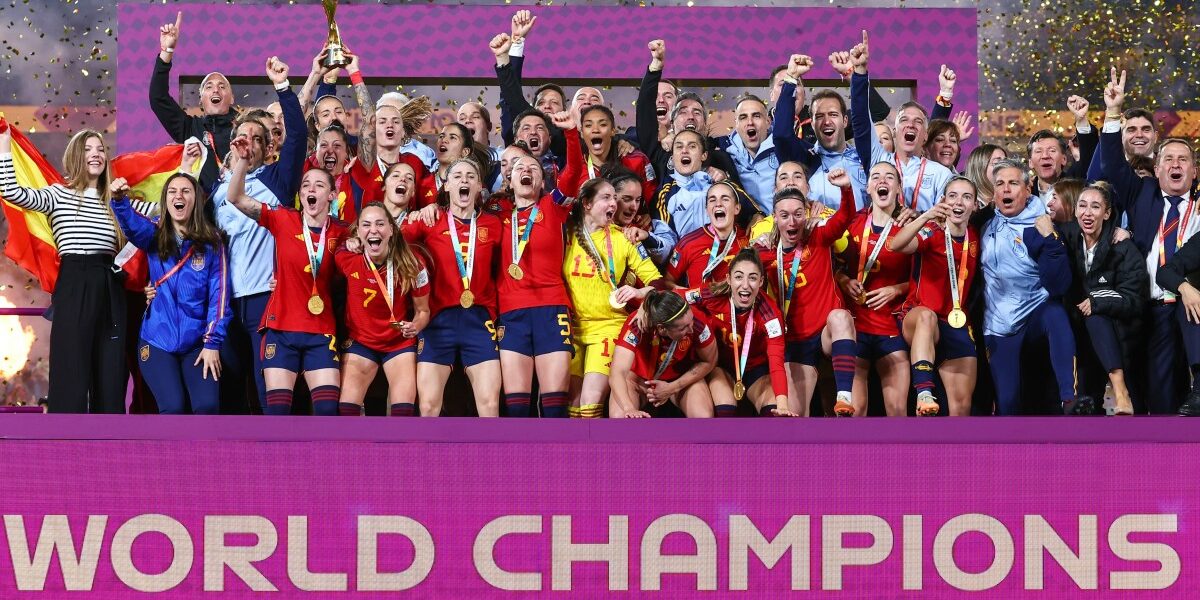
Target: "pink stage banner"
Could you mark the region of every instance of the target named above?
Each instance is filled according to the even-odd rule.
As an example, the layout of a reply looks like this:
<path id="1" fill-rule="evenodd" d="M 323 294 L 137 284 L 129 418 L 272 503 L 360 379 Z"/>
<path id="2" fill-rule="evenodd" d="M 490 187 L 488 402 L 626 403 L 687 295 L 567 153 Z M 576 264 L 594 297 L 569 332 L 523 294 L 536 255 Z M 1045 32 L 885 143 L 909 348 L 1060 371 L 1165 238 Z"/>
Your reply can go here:
<path id="1" fill-rule="evenodd" d="M 362 55 L 365 78 L 410 78 L 449 83 L 467 78 L 477 83 L 495 80 L 494 59 L 486 44 L 495 34 L 509 31 L 511 15 L 520 8 L 530 8 L 538 18 L 522 73 L 527 80 L 628 80 L 636 85 L 650 61 L 646 43 L 661 37 L 669 45 L 664 77 L 685 81 L 755 80 L 764 87 L 772 69 L 785 63 L 792 53 L 810 54 L 817 63 L 809 78 L 838 79 L 825 58 L 833 51 L 847 50 L 861 40 L 861 29 L 870 30 L 872 78 L 915 80 L 917 97 L 928 105 L 937 93 L 940 64 L 949 64 L 959 74 L 955 108 L 977 114 L 977 14 L 974 8 L 931 9 L 783 8 L 731 7 L 541 6 L 341 5 L 335 14 L 344 43 Z M 120 33 L 117 79 L 118 142 L 122 152 L 155 148 L 170 141 L 150 110 L 146 88 L 158 50 L 159 27 L 183 11 L 183 27 L 171 74 L 174 81 L 183 76 L 201 77 L 216 69 L 230 76 L 258 77 L 265 85 L 264 63 L 275 54 L 290 65 L 294 85 L 299 86 L 327 34 L 326 14 L 315 5 L 175 4 L 121 2 L 118 14 Z M 181 99 L 184 106 L 194 106 L 195 97 Z"/>
<path id="2" fill-rule="evenodd" d="M 1111 443 L 1053 443 L 1063 420 L 975 420 L 964 426 L 937 420 L 965 437 L 978 430 L 979 443 L 961 442 L 916 423 L 908 435 L 890 425 L 764 420 L 697 424 L 557 423 L 457 421 L 147 417 L 142 440 L 94 424 L 97 439 L 8 439 L 1 443 L 4 549 L 0 551 L 0 597 L 64 597 L 63 591 L 90 591 L 98 597 L 199 597 L 210 591 L 241 598 L 275 590 L 283 597 L 443 598 L 576 597 L 740 597 L 951 598 L 972 590 L 993 597 L 1195 597 L 1200 587 L 1200 537 L 1194 505 L 1200 489 L 1200 446 L 1193 443 L 1154 443 L 1115 436 Z M 27 423 L 56 417 L 13 416 Z M 322 440 L 287 441 L 311 433 Z"/>

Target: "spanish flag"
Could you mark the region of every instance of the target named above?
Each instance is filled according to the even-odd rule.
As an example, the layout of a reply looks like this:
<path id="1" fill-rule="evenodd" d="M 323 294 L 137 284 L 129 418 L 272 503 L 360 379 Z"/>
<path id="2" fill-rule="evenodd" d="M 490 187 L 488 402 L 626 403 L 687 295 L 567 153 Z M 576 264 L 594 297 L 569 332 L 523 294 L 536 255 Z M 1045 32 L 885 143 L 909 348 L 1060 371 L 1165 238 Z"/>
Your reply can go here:
<path id="1" fill-rule="evenodd" d="M 4 254 L 34 276 L 46 292 L 53 292 L 59 268 L 59 258 L 47 215 L 15 206 L 4 200 L 3 205 L 4 214 L 9 224 L 9 232 Z M 12 127 L 0 116 L 0 127 L 11 129 L 13 162 L 18 185 L 29 188 L 42 188 L 57 183 L 64 183 L 63 178 L 45 159 L 28 138 L 16 128 Z"/>

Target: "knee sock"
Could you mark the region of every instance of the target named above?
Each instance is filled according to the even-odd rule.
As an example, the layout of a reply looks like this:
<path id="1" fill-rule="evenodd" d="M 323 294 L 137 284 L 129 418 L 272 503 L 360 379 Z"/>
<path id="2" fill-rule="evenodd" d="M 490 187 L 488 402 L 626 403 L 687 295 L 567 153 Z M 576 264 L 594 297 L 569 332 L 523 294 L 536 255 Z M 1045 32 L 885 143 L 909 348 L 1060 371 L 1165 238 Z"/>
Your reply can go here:
<path id="1" fill-rule="evenodd" d="M 338 407 L 338 412 L 339 416 L 362 416 L 363 412 L 363 407 L 357 404 L 345 402 L 339 402 Z"/>
<path id="2" fill-rule="evenodd" d="M 530 408 L 530 394 L 527 392 L 523 393 L 504 393 L 504 401 L 508 417 L 528 417 Z"/>
<path id="3" fill-rule="evenodd" d="M 291 410 L 293 391 L 289 389 L 273 389 L 266 392 L 266 405 L 264 413 L 268 415 L 289 415 Z"/>
<path id="4" fill-rule="evenodd" d="M 390 410 L 390 415 L 396 417 L 410 417 L 416 415 L 416 408 L 414 403 L 408 403 L 402 402 L 391 405 Z"/>
<path id="5" fill-rule="evenodd" d="M 852 390 L 857 354 L 857 342 L 853 340 L 834 340 L 831 346 L 831 354 L 835 383 L 839 397 L 845 395 L 848 402 Z"/>
<path id="6" fill-rule="evenodd" d="M 912 382 L 913 387 L 919 396 L 928 394 L 932 396 L 934 387 L 933 370 L 933 366 L 930 361 L 920 360 L 912 364 L 911 368 Z"/>
<path id="7" fill-rule="evenodd" d="M 540 395 L 542 407 L 542 418 L 562 418 L 567 416 L 568 392 L 547 392 Z"/>
<path id="8" fill-rule="evenodd" d="M 737 408 L 736 404 L 717 404 L 715 407 L 715 418 L 726 418 L 735 417 Z M 771 405 L 773 409 L 775 405 Z"/>
<path id="9" fill-rule="evenodd" d="M 572 418 L 602 418 L 604 411 L 604 405 L 602 404 L 587 404 L 577 407 L 572 406 L 568 408 L 568 416 Z"/>
<path id="10" fill-rule="evenodd" d="M 311 394 L 314 414 L 320 416 L 337 416 L 339 413 L 339 407 L 340 387 L 335 385 L 327 385 L 325 386 L 318 386 L 311 389 Z"/>

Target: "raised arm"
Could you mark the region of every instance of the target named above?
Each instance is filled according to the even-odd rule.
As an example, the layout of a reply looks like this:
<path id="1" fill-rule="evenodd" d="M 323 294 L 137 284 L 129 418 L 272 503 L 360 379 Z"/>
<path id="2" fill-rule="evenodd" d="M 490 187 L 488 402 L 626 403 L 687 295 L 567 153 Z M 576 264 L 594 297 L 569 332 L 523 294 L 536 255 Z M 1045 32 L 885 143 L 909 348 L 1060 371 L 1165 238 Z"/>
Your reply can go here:
<path id="1" fill-rule="evenodd" d="M 375 104 L 370 92 L 361 75 L 358 54 L 350 54 L 351 62 L 347 67 L 360 112 L 359 146 L 358 159 L 364 167 L 374 165 L 375 159 Z"/>
<path id="2" fill-rule="evenodd" d="M 772 125 L 772 138 L 776 148 L 780 162 L 789 161 L 807 162 L 812 156 L 812 145 L 796 134 L 794 123 L 795 119 L 795 95 L 802 76 L 812 68 L 813 64 L 811 57 L 799 54 L 792 54 L 789 60 L 775 109 L 774 119 Z"/>
<path id="3" fill-rule="evenodd" d="M 815 226 L 813 233 L 818 243 L 825 245 L 832 244 L 844 235 L 857 210 L 851 181 L 847 172 L 841 168 L 834 168 L 828 172 L 828 182 L 841 188 L 841 203 L 838 209 L 823 225 Z"/>
<path id="4" fill-rule="evenodd" d="M 1096 152 L 1099 141 L 1099 134 L 1092 126 L 1088 119 L 1089 101 L 1080 96 L 1073 95 L 1067 98 L 1067 107 L 1074 117 L 1074 128 L 1079 147 L 1079 159 L 1070 166 L 1064 174 L 1065 176 L 1080 179 L 1086 179 L 1088 170 Z"/>
<path id="5" fill-rule="evenodd" d="M 307 152 L 307 128 L 300 103 L 296 95 L 291 91 L 288 80 L 289 67 L 275 56 L 267 61 L 267 74 L 275 87 L 283 115 L 286 134 L 284 143 L 281 149 L 279 161 L 264 171 L 262 177 L 265 184 L 275 191 L 281 204 L 288 205 L 298 192 L 304 162 Z"/>
<path id="6" fill-rule="evenodd" d="M 263 210 L 263 203 L 247 195 L 245 191 L 245 179 L 249 167 L 250 143 L 245 137 L 231 141 L 231 149 L 233 154 L 231 179 L 228 186 L 227 201 L 232 204 L 245 215 L 257 222 L 259 221 Z"/>
<path id="7" fill-rule="evenodd" d="M 1102 161 L 1102 178 L 1114 187 L 1113 203 L 1120 211 L 1127 211 L 1139 192 L 1142 184 L 1141 179 L 1133 170 L 1124 156 L 1124 150 L 1121 143 L 1120 125 L 1125 92 L 1126 71 L 1121 71 L 1119 77 L 1114 66 L 1110 71 L 1110 80 L 1104 92 L 1104 99 L 1106 106 L 1105 122 L 1100 138 L 1100 147 L 1104 157 Z"/>
<path id="8" fill-rule="evenodd" d="M 952 100 L 956 83 L 956 73 L 946 65 L 941 64 L 939 74 L 939 93 L 932 105 L 930 119 L 939 119 L 950 120 L 953 107 Z M 960 132 L 960 140 L 967 136 Z"/>
<path id="9" fill-rule="evenodd" d="M 9 124 L 0 117 L 0 195 L 5 201 L 22 208 L 48 214 L 52 211 L 55 205 L 55 194 L 51 188 L 36 189 L 21 187 L 17 181 L 11 150 L 12 139 Z"/>
<path id="10" fill-rule="evenodd" d="M 109 185 L 112 198 L 110 204 L 114 215 L 118 223 L 128 240 L 141 250 L 149 252 L 155 249 L 154 237 L 158 226 L 145 216 L 134 209 L 128 196 L 129 186 L 124 178 L 117 178 Z"/>
<path id="11" fill-rule="evenodd" d="M 180 10 L 174 23 L 165 24 L 160 27 L 160 49 L 148 88 L 150 107 L 164 129 L 175 142 L 182 143 L 189 135 L 189 124 L 191 118 L 170 94 L 169 87 L 170 70 L 182 23 L 182 13 Z"/>
<path id="12" fill-rule="evenodd" d="M 332 95 L 336 93 L 336 86 L 325 81 L 326 77 L 332 74 L 336 77 L 336 71 L 323 66 L 323 61 L 327 54 L 327 48 L 322 48 L 321 52 L 313 59 L 310 72 L 298 95 L 299 102 L 306 116 L 315 109 L 314 101 L 325 95 Z"/>
<path id="13" fill-rule="evenodd" d="M 849 52 L 838 52 L 831 55 L 829 59 L 832 66 L 841 73 L 852 69 L 851 82 L 851 121 L 859 156 L 865 170 L 869 171 L 873 164 L 882 160 L 886 152 L 880 144 L 870 115 L 869 100 L 871 86 L 867 73 L 869 54 L 867 31 L 863 30 L 862 34 L 863 42 L 857 45 Z M 863 152 L 867 147 L 870 152 Z"/>
<path id="14" fill-rule="evenodd" d="M 658 85 L 661 80 L 665 57 L 665 42 L 661 40 L 652 40 L 647 46 L 651 55 L 651 61 L 639 87 L 639 92 L 635 112 L 635 122 L 637 130 L 639 148 L 649 157 L 660 179 L 666 181 L 666 167 L 670 159 L 670 153 L 663 149 L 658 138 L 658 125 L 656 109 L 656 102 Z"/>
<path id="15" fill-rule="evenodd" d="M 573 198 L 578 196 L 584 171 L 583 156 L 577 127 L 572 112 L 566 110 L 550 115 L 554 125 L 564 132 L 566 144 L 566 166 L 557 176 L 556 187 L 564 196 Z"/>

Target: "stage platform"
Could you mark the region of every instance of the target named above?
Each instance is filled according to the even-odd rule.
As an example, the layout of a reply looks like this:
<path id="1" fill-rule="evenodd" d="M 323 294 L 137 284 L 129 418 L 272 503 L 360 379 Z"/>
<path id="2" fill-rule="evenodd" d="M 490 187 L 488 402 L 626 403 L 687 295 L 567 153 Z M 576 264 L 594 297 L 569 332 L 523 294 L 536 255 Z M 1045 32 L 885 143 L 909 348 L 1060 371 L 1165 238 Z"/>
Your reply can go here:
<path id="1" fill-rule="evenodd" d="M 475 598 L 540 597 L 556 590 L 573 598 L 655 597 L 959 597 L 967 590 L 991 592 L 987 597 L 1195 597 L 1200 590 L 1200 518 L 1200 420 L 1165 418 L 778 419 L 585 421 L 384 418 L 15 415 L 0 415 L 4 548 L 0 550 L 0 597 L 61 597 L 64 590 L 87 590 L 102 598 L 144 597 L 189 598 L 216 591 L 238 598 L 278 589 L 277 597 L 358 597 Z"/>

